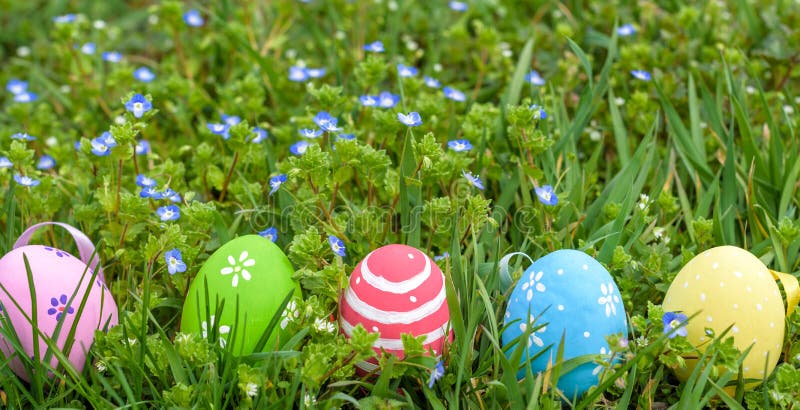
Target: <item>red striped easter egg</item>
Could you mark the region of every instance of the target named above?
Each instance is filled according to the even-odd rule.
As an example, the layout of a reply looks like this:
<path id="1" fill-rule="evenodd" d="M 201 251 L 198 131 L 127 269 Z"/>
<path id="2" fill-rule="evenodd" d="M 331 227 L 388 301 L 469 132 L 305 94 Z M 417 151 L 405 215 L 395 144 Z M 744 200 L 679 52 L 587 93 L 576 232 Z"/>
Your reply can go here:
<path id="1" fill-rule="evenodd" d="M 406 245 L 392 244 L 376 249 L 365 257 L 356 267 L 350 278 L 350 283 L 340 299 L 340 328 L 347 337 L 351 335 L 353 328 L 360 324 L 369 332 L 379 332 L 380 336 L 372 347 L 380 355 L 382 349 L 403 359 L 404 354 L 401 335 L 426 336 L 424 344 L 426 350 L 432 350 L 435 355 L 440 355 L 446 341 L 451 340 L 453 335 L 449 325 L 450 313 L 447 305 L 443 274 L 439 268 L 426 254 L 415 248 Z M 357 367 L 363 371 L 370 372 L 377 370 L 377 357 L 358 363 Z"/>

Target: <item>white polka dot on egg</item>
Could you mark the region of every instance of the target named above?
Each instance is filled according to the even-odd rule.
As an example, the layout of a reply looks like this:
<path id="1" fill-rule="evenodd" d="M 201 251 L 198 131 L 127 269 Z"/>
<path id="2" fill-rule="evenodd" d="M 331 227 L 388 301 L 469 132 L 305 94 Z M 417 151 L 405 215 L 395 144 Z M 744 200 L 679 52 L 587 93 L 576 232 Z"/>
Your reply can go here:
<path id="1" fill-rule="evenodd" d="M 564 271 L 563 269 L 558 269 L 557 272 L 558 275 L 563 275 Z"/>
<path id="2" fill-rule="evenodd" d="M 589 338 L 590 336 L 590 332 L 586 331 L 583 334 L 583 335 L 585 338 Z"/>
<path id="3" fill-rule="evenodd" d="M 361 279 L 362 278 L 358 277 L 356 279 L 356 284 L 360 284 Z"/>
<path id="4" fill-rule="evenodd" d="M 742 273 L 738 271 L 734 271 L 733 274 L 735 276 L 738 278 L 740 278 L 744 275 Z"/>
<path id="5" fill-rule="evenodd" d="M 417 298 L 416 297 L 412 295 L 411 297 L 410 295 L 410 301 L 415 303 L 417 300 Z"/>
<path id="6" fill-rule="evenodd" d="M 712 265 L 712 269 L 718 269 L 719 265 L 719 263 L 718 262 L 714 262 Z"/>
<path id="7" fill-rule="evenodd" d="M 757 310 L 761 311 L 763 308 L 764 307 L 760 304 L 756 304 L 756 306 Z"/>
<path id="8" fill-rule="evenodd" d="M 408 256 L 409 259 L 414 259 L 414 258 L 413 254 L 409 253 Z"/>
<path id="9" fill-rule="evenodd" d="M 557 308 L 559 311 L 563 311 L 565 309 L 564 305 L 558 305 Z"/>
<path id="10" fill-rule="evenodd" d="M 378 332 L 379 330 L 377 326 L 373 326 L 372 328 L 373 332 Z"/>
<path id="11" fill-rule="evenodd" d="M 583 264 L 582 267 L 583 270 L 588 270 L 588 266 L 587 264 Z"/>
<path id="12" fill-rule="evenodd" d="M 706 300 L 706 296 L 705 293 L 701 293 L 700 295 L 700 299 L 701 301 L 705 301 Z"/>
<path id="13" fill-rule="evenodd" d="M 712 322 L 713 320 L 714 319 L 710 316 L 707 316 L 706 320 L 709 322 Z"/>

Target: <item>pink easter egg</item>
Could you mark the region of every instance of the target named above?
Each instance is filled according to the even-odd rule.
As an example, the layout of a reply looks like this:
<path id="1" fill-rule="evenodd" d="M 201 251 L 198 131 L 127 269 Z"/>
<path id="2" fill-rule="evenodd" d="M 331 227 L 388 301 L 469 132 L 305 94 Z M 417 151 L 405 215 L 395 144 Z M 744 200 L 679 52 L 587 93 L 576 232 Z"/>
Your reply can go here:
<path id="1" fill-rule="evenodd" d="M 118 309 L 100 273 L 93 278 L 93 270 L 79 258 L 59 249 L 40 245 L 26 245 L 12 250 L 0 259 L 0 296 L 1 312 L 11 324 L 26 355 L 34 360 L 43 360 L 49 348 L 44 338 L 53 338 L 58 323 L 63 322 L 55 341 L 59 349 L 64 353 L 71 328 L 76 325 L 74 340 L 66 355 L 77 371 L 82 371 L 86 363 L 87 353 L 93 342 L 95 331 L 109 328 L 118 324 Z M 35 337 L 33 329 L 34 305 L 23 256 L 27 257 L 32 277 L 39 336 Z M 24 380 L 29 381 L 30 377 L 19 358 L 15 357 L 9 363 L 9 367 Z M 0 335 L 0 349 L 8 357 L 15 353 L 10 341 Z M 48 364 L 55 369 L 60 363 L 53 354 Z M 83 310 L 79 316 L 79 308 L 88 289 L 89 294 Z M 34 339 L 38 340 L 39 358 L 34 357 Z"/>
<path id="2" fill-rule="evenodd" d="M 368 332 L 376 332 L 381 335 L 372 347 L 380 357 L 382 349 L 403 359 L 404 355 L 401 335 L 426 336 L 424 346 L 426 350 L 432 350 L 434 355 L 440 355 L 447 341 L 452 339 L 453 334 L 449 325 L 450 313 L 447 305 L 444 276 L 439 268 L 427 255 L 415 248 L 406 245 L 394 244 L 381 247 L 368 254 L 356 267 L 350 278 L 349 286 L 342 295 L 340 302 L 340 329 L 349 338 L 354 327 L 360 323 Z M 378 358 L 372 358 L 365 362 L 356 363 L 357 368 L 365 372 L 377 371 Z"/>

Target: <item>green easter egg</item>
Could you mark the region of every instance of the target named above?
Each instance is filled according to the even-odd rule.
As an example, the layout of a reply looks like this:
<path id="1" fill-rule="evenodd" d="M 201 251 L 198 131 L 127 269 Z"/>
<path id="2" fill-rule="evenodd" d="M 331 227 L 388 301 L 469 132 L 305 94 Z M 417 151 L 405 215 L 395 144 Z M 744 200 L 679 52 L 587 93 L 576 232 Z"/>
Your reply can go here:
<path id="1" fill-rule="evenodd" d="M 300 287 L 292 278 L 294 271 L 287 257 L 279 247 L 269 240 L 257 235 L 247 235 L 232 240 L 221 247 L 206 261 L 191 284 L 184 304 L 180 329 L 183 333 L 198 333 L 208 337 L 208 332 L 215 328 L 221 345 L 236 355 L 246 355 L 254 352 L 259 340 L 289 292 L 294 290 L 293 297 L 300 297 Z M 272 350 L 275 345 L 287 339 L 280 325 L 275 326 L 263 350 Z M 217 305 L 222 305 L 221 313 L 215 314 Z M 206 303 L 206 281 L 208 295 L 210 303 Z"/>

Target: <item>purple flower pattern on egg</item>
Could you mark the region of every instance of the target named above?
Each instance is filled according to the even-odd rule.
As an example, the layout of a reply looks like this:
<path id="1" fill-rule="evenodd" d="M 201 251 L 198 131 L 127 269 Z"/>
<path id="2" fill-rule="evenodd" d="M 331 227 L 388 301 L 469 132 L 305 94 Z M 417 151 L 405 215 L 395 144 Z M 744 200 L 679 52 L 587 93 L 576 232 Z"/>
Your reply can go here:
<path id="1" fill-rule="evenodd" d="M 60 320 L 65 311 L 68 314 L 74 314 L 74 308 L 67 305 L 68 299 L 67 295 L 61 294 L 58 298 L 54 297 L 50 298 L 50 303 L 51 307 L 47 311 L 49 316 L 55 316 L 55 320 Z"/>
<path id="2" fill-rule="evenodd" d="M 44 247 L 45 250 L 51 252 L 55 252 L 57 257 L 67 257 L 71 256 L 70 254 L 66 252 L 59 249 L 54 248 L 50 247 Z"/>

